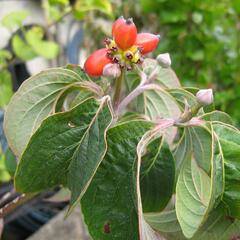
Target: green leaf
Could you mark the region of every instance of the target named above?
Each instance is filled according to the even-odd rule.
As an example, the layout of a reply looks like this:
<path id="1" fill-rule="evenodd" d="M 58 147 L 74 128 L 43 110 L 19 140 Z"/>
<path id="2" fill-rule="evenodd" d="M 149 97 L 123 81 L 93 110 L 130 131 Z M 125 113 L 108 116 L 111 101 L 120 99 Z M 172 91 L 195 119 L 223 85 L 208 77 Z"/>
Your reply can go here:
<path id="1" fill-rule="evenodd" d="M 7 62 L 7 60 L 10 60 L 12 56 L 11 52 L 7 50 L 3 49 L 0 49 L 0 68 L 3 68 L 1 67 L 6 66 Z"/>
<path id="2" fill-rule="evenodd" d="M 196 161 L 199 167 L 204 170 L 207 174 L 210 172 L 211 166 L 211 160 L 213 151 L 212 146 L 212 142 L 213 140 L 210 132 L 200 127 L 190 127 L 189 130 L 191 137 L 191 141 L 194 158 Z"/>
<path id="3" fill-rule="evenodd" d="M 240 161 L 239 163 L 240 155 L 240 132 L 236 129 L 229 125 L 225 124 L 218 124 L 220 123 L 212 125 L 214 126 L 214 130 L 217 135 L 218 136 L 222 152 L 224 158 L 225 178 L 225 187 L 224 191 L 223 200 L 228 209 L 228 214 L 233 217 L 240 219 Z"/>
<path id="4" fill-rule="evenodd" d="M 152 90 L 146 90 L 142 95 L 138 102 L 138 106 L 139 110 L 141 110 L 148 116 L 153 120 L 160 117 L 165 118 L 175 118 L 179 117 L 181 112 L 177 103 L 173 97 L 167 92 L 163 89 L 159 88 L 158 89 Z"/>
<path id="5" fill-rule="evenodd" d="M 235 221 L 230 218 L 226 217 L 225 209 L 221 206 L 219 206 L 210 213 L 206 222 L 203 226 L 201 226 L 195 237 L 189 239 L 194 240 L 204 240 L 208 239 L 213 240 L 222 240 L 231 239 L 235 236 L 236 237 L 239 233 L 240 225 L 240 221 L 236 220 Z M 173 210 L 161 212 L 162 213 L 150 213 L 144 214 L 145 218 L 152 228 L 160 232 L 162 236 L 166 237 L 166 239 L 171 240 L 183 240 L 187 239 L 183 236 L 176 214 L 175 208 Z"/>
<path id="6" fill-rule="evenodd" d="M 154 71 L 156 75 L 156 79 L 155 82 L 161 86 L 167 88 L 178 88 L 181 86 L 179 80 L 174 71 L 170 68 L 162 68 L 155 59 L 152 59 L 148 58 L 144 60 L 143 65 L 143 72 L 148 76 L 150 76 L 153 71 Z"/>
<path id="7" fill-rule="evenodd" d="M 61 92 L 70 84 L 78 82 L 82 80 L 75 72 L 65 69 L 57 68 L 44 71 L 30 78 L 23 83 L 21 87 L 13 97 L 10 102 L 6 111 L 4 122 L 4 126 L 6 135 L 9 145 L 16 156 L 20 157 L 28 142 L 31 136 L 39 126 L 44 118 L 53 113 L 55 101 Z"/>
<path id="8" fill-rule="evenodd" d="M 23 60 L 28 60 L 32 59 L 37 56 L 37 55 L 34 50 L 33 50 L 31 46 L 30 46 L 26 43 L 24 41 L 20 36 L 16 35 L 14 35 L 12 40 L 12 44 L 13 50 L 17 57 Z"/>
<path id="9" fill-rule="evenodd" d="M 179 223 L 177 219 L 176 212 L 176 211 L 174 208 L 173 210 L 165 211 L 158 213 L 148 213 L 144 214 L 144 216 L 148 224 L 154 229 L 161 233 L 161 235 L 165 237 L 169 240 L 184 240 L 186 239 L 182 233 L 180 224 Z"/>
<path id="10" fill-rule="evenodd" d="M 175 176 L 175 165 L 173 157 L 168 145 L 164 142 L 164 138 L 159 138 L 150 143 L 146 150 L 146 154 L 142 157 L 141 176 L 140 187 L 141 185 L 141 194 L 143 209 L 144 212 L 151 212 L 160 211 L 165 208 L 165 207 L 171 198 L 174 186 Z"/>
<path id="11" fill-rule="evenodd" d="M 79 145 L 73 157 L 68 169 L 69 173 L 68 178 L 68 185 L 70 189 L 72 194 L 70 204 L 70 210 L 77 204 L 85 192 L 98 168 L 106 152 L 107 148 L 106 137 L 106 133 L 111 123 L 113 118 L 111 106 L 110 102 L 110 98 L 105 97 L 102 101 L 100 106 L 92 120 L 87 128 L 84 133 L 84 134 L 79 142 Z M 81 168 L 84 171 L 80 171 Z"/>
<path id="12" fill-rule="evenodd" d="M 202 119 L 207 121 L 216 122 L 214 121 L 222 122 L 228 124 L 233 124 L 233 122 L 231 118 L 227 113 L 219 111 L 212 111 L 214 112 L 207 113 L 199 117 Z"/>
<path id="13" fill-rule="evenodd" d="M 81 203 L 85 221 L 88 226 L 89 231 L 93 239 L 118 240 L 127 239 L 139 239 L 138 225 L 139 223 L 137 210 L 136 176 L 137 172 L 136 159 L 137 158 L 136 149 L 138 142 L 145 132 L 151 127 L 150 123 L 142 121 L 132 121 L 120 124 L 110 129 L 107 134 L 108 150 L 89 187 L 82 199 Z"/>
<path id="14" fill-rule="evenodd" d="M 7 171 L 6 169 L 5 162 L 5 155 L 0 153 L 0 183 L 7 182 L 11 179 L 11 177 Z"/>
<path id="15" fill-rule="evenodd" d="M 6 70 L 1 70 L 0 73 L 0 84 L 1 88 L 0 93 L 0 109 L 2 106 L 2 108 L 6 106 L 9 102 L 12 95 L 13 95 L 12 82 L 11 76 L 9 72 Z"/>
<path id="16" fill-rule="evenodd" d="M 185 128 L 181 137 L 177 144 L 175 149 L 173 153 L 174 158 L 176 163 L 176 177 L 178 176 L 182 165 L 185 159 L 187 159 L 188 155 L 192 148 L 191 137 L 188 128 Z"/>
<path id="17" fill-rule="evenodd" d="M 112 17 L 113 15 L 112 6 L 109 0 L 77 0 L 74 6 L 74 14 L 77 19 L 79 19 L 83 18 L 86 13 L 86 12 L 96 10 L 101 12 Z"/>
<path id="18" fill-rule="evenodd" d="M 25 36 L 28 43 L 32 48 L 36 54 L 45 58 L 50 59 L 54 58 L 58 55 L 59 51 L 59 47 L 57 43 L 50 41 L 43 40 L 43 37 L 44 33 L 42 28 L 40 27 L 34 27 L 32 28 L 26 32 Z"/>
<path id="19" fill-rule="evenodd" d="M 29 16 L 29 12 L 27 11 L 23 11 L 24 10 L 20 11 L 16 11 L 12 12 L 5 16 L 2 20 L 2 25 L 6 27 L 7 28 L 13 29 L 15 27 L 19 27 L 21 26 L 24 19 L 28 16 Z"/>
<path id="20" fill-rule="evenodd" d="M 177 183 L 176 190 L 176 209 L 177 217 L 179 221 L 181 227 L 184 234 L 187 238 L 191 238 L 197 231 L 204 221 L 207 213 L 210 202 L 211 186 L 211 182 L 210 178 L 204 170 L 200 168 L 197 164 L 196 160 L 190 158 L 185 161 L 183 166 Z"/>
<path id="21" fill-rule="evenodd" d="M 102 158 L 106 147 L 104 136 L 106 130 L 111 122 L 112 118 L 109 106 L 109 98 L 105 97 L 100 101 L 90 98 L 68 112 L 55 114 L 45 119 L 37 131 L 31 138 L 27 147 L 23 154 L 16 171 L 15 180 L 15 186 L 17 190 L 27 193 L 33 192 L 37 192 L 51 188 L 60 184 L 68 185 L 72 191 L 74 203 L 80 192 L 85 190 L 96 170 Z M 78 164 L 77 172 L 72 168 Z"/>
<path id="22" fill-rule="evenodd" d="M 176 99 L 181 105 L 183 110 L 184 109 L 186 102 L 185 102 L 187 99 L 187 103 L 191 106 L 195 105 L 196 103 L 197 105 L 196 97 L 190 92 L 189 92 L 186 90 L 182 88 L 177 88 L 175 89 L 169 89 L 168 91 L 172 96 L 176 98 Z"/>
<path id="23" fill-rule="evenodd" d="M 5 163 L 6 169 L 11 176 L 12 178 L 15 174 L 17 166 L 17 162 L 15 157 L 12 152 L 8 147 L 5 153 Z"/>
<path id="24" fill-rule="evenodd" d="M 196 235 L 192 240 L 207 240 L 205 239 L 214 240 L 222 240 L 235 239 L 239 234 L 240 225 L 240 221 L 236 220 L 234 220 L 226 216 L 226 214 L 225 209 L 221 206 L 219 206 L 210 213 L 206 222 L 200 229 L 198 233 Z"/>
<path id="25" fill-rule="evenodd" d="M 181 159 L 183 161 L 176 188 L 176 206 L 177 216 L 183 232 L 186 237 L 189 238 L 193 237 L 197 232 L 202 224 L 206 221 L 208 214 L 211 210 L 218 202 L 223 193 L 223 159 L 219 145 L 214 136 L 211 125 L 202 126 L 198 127 L 190 127 L 186 133 L 188 134 L 183 137 L 191 138 L 180 142 L 184 143 L 184 148 L 178 150 L 182 155 Z M 189 147 L 185 145 L 189 143 Z"/>

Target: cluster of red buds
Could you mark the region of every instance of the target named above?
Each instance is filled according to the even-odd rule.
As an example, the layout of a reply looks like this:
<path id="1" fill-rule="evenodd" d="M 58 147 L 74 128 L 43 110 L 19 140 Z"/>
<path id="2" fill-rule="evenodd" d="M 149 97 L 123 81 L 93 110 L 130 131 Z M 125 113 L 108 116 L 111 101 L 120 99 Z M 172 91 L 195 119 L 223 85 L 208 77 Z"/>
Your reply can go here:
<path id="1" fill-rule="evenodd" d="M 98 50 L 93 53 L 86 61 L 84 67 L 85 71 L 91 76 L 100 76 L 103 74 L 105 65 L 108 65 L 109 70 L 109 64 L 115 64 L 114 69 L 118 68 L 120 73 L 122 69 L 131 70 L 135 64 L 141 64 L 143 61 L 143 55 L 153 51 L 156 47 L 159 41 L 159 35 L 156 35 L 148 33 L 137 33 L 137 29 L 132 19 L 124 19 L 123 17 L 119 17 L 114 23 L 112 27 L 112 35 L 113 39 L 107 37 L 104 42 L 106 47 Z"/>

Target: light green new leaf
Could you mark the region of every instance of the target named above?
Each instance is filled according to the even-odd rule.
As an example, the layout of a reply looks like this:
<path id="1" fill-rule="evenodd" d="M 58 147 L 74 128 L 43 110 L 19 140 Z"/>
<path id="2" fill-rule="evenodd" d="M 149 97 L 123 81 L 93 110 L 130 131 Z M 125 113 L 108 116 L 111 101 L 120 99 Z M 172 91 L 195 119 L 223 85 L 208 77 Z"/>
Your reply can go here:
<path id="1" fill-rule="evenodd" d="M 57 68 L 55 69 L 51 69 L 41 72 L 25 81 L 12 98 L 5 113 L 4 128 L 7 139 L 10 146 L 15 155 L 19 158 L 26 146 L 31 136 L 39 126 L 43 119 L 52 113 L 55 100 L 68 85 L 83 80 L 75 72 L 65 69 Z"/>
<path id="2" fill-rule="evenodd" d="M 54 58 L 58 55 L 59 51 L 59 47 L 57 43 L 50 41 L 43 40 L 43 37 L 44 33 L 42 28 L 40 27 L 34 27 L 32 28 L 26 32 L 25 36 L 28 43 L 32 48 L 36 54 L 45 58 L 50 59 Z"/>
<path id="3" fill-rule="evenodd" d="M 2 108 L 6 107 L 9 102 L 12 95 L 13 95 L 12 82 L 11 76 L 9 72 L 6 70 L 1 70 L 0 73 L 0 88 L 1 86 L 0 95 L 0 108 Z"/>
<path id="4" fill-rule="evenodd" d="M 77 0 L 74 6 L 74 14 L 77 19 L 82 19 L 86 13 L 86 12 L 96 10 L 108 15 L 111 17 L 114 16 L 111 14 L 113 14 L 111 2 L 108 0 Z"/>
<path id="5" fill-rule="evenodd" d="M 12 44 L 13 50 L 17 57 L 23 60 L 28 60 L 32 59 L 37 56 L 37 55 L 34 50 L 33 50 L 31 46 L 30 46 L 26 43 L 24 41 L 20 36 L 16 35 L 14 35 L 12 40 Z"/>
<path id="6" fill-rule="evenodd" d="M 164 141 L 164 137 L 156 139 L 149 144 L 146 150 L 146 154 L 142 157 L 141 174 L 140 178 L 141 178 L 140 184 L 141 188 L 141 194 L 143 209 L 144 212 L 153 212 L 160 211 L 165 208 L 165 207 L 171 198 L 173 192 L 175 177 L 175 165 L 173 157 L 171 152 L 168 146 Z"/>
<path id="7" fill-rule="evenodd" d="M 2 20 L 2 25 L 6 27 L 7 28 L 13 29 L 15 27 L 19 27 L 21 26 L 24 19 L 28 16 L 29 16 L 29 12 L 27 11 L 23 11 L 24 10 L 20 11 L 16 11 L 12 12 L 5 16 Z"/>
<path id="8" fill-rule="evenodd" d="M 136 186 L 137 168 L 136 161 L 137 157 L 136 148 L 140 139 L 147 130 L 151 127 L 150 123 L 143 121 L 128 121 L 109 129 L 107 134 L 108 150 L 90 185 L 82 199 L 81 203 L 85 221 L 88 226 L 89 231 L 93 239 L 115 240 L 130 239 L 141 239 L 139 236 L 139 229 L 138 210 Z"/>
<path id="9" fill-rule="evenodd" d="M 90 98 L 70 111 L 62 113 L 58 113 L 46 118 L 36 132 L 31 138 L 27 147 L 23 154 L 16 171 L 15 178 L 15 186 L 17 190 L 25 193 L 38 192 L 56 186 L 60 184 L 69 185 L 72 191 L 73 196 L 79 195 L 80 191 L 84 191 L 94 174 L 102 158 L 106 148 L 105 137 L 106 130 L 111 122 L 112 116 L 109 107 L 109 97 L 104 97 L 101 101 Z M 78 164 L 75 172 L 72 168 L 77 162 Z M 78 183 L 80 187 L 73 185 Z M 76 176 L 76 171 L 80 174 Z M 75 164 L 71 165 L 72 161 Z M 73 184 L 72 180 L 76 181 Z"/>

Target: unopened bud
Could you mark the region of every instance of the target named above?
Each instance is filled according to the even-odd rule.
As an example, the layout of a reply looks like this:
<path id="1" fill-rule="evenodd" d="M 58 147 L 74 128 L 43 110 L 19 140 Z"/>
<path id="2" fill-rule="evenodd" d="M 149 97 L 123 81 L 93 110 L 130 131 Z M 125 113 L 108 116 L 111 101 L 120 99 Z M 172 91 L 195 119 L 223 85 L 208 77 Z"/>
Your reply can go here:
<path id="1" fill-rule="evenodd" d="M 196 95 L 196 96 L 198 103 L 204 106 L 209 105 L 213 103 L 213 93 L 212 89 L 201 89 L 203 90 L 199 90 Z"/>
<path id="2" fill-rule="evenodd" d="M 121 74 L 121 70 L 118 64 L 114 64 L 110 63 L 106 65 L 103 69 L 103 75 L 109 77 L 116 78 L 120 76 Z"/>
<path id="3" fill-rule="evenodd" d="M 164 68 L 169 68 L 171 65 L 171 59 L 169 53 L 163 53 L 165 54 L 160 54 L 157 56 L 157 60 L 160 65 Z"/>

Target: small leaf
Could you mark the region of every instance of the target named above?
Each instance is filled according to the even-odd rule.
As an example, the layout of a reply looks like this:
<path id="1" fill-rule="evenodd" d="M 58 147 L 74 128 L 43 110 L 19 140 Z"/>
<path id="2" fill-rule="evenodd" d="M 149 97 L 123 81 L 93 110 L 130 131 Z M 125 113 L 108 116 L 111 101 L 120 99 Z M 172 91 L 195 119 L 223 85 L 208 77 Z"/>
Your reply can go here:
<path id="1" fill-rule="evenodd" d="M 52 113 L 53 111 L 54 104 L 58 96 L 68 85 L 82 80 L 76 73 L 66 69 L 57 68 L 44 71 L 30 78 L 23 83 L 21 87 L 13 97 L 10 102 L 5 113 L 4 124 L 5 133 L 10 147 L 14 154 L 18 157 L 20 157 L 28 142 L 31 136 L 41 124 L 42 120 Z"/>
<path id="2" fill-rule="evenodd" d="M 12 178 L 15 174 L 17 166 L 17 162 L 15 157 L 9 148 L 8 148 L 5 153 L 5 163 L 6 169 L 11 176 Z"/>
<path id="3" fill-rule="evenodd" d="M 40 27 L 34 27 L 32 28 L 26 32 L 25 36 L 28 43 L 32 48 L 36 54 L 37 53 L 40 56 L 50 59 L 54 58 L 58 55 L 59 51 L 59 46 L 55 42 L 43 40 L 43 37 L 44 33 L 42 28 Z"/>
<path id="4" fill-rule="evenodd" d="M 24 19 L 28 16 L 29 16 L 29 12 L 27 11 L 16 11 L 12 12 L 5 16 L 2 20 L 2 25 L 6 27 L 7 28 L 13 29 L 15 27 L 19 27 L 21 26 Z"/>
<path id="5" fill-rule="evenodd" d="M 113 13 L 112 9 L 112 6 L 109 0 L 93 0 L 89 1 L 85 0 L 77 0 L 74 6 L 74 16 L 78 19 L 82 19 L 86 13 L 86 12 L 96 10 L 108 15 L 109 15 L 111 18 Z"/>
<path id="6" fill-rule="evenodd" d="M 12 81 L 10 73 L 6 70 L 1 70 L 0 73 L 0 84 L 1 88 L 0 93 L 0 108 L 6 107 L 10 100 L 13 94 L 12 83 Z"/>
<path id="7" fill-rule="evenodd" d="M 72 192 L 75 199 L 77 193 L 77 199 L 80 192 L 79 186 L 85 189 L 91 180 L 101 159 L 106 147 L 104 140 L 105 131 L 111 122 L 112 118 L 108 103 L 108 96 L 100 101 L 90 98 L 70 111 L 63 113 L 58 113 L 45 119 L 37 131 L 31 138 L 27 147 L 23 154 L 16 171 L 15 180 L 15 186 L 17 190 L 27 193 L 42 191 L 61 184 L 70 185 L 70 189 L 77 192 Z M 85 161 L 85 168 L 76 168 L 81 176 L 76 176 L 76 173 L 72 168 L 75 164 Z M 79 184 L 77 187 L 73 184 Z M 96 144 L 94 146 L 88 144 Z M 75 179 L 75 183 L 71 182 Z"/>
<path id="8" fill-rule="evenodd" d="M 11 52 L 7 50 L 3 49 L 0 49 L 0 68 L 6 65 L 7 64 L 7 60 L 10 60 L 12 56 Z"/>
<path id="9" fill-rule="evenodd" d="M 31 46 L 30 46 L 22 40 L 20 36 L 16 35 L 14 35 L 12 41 L 12 45 L 14 52 L 18 58 L 22 59 L 23 60 L 28 60 L 32 59 L 37 56 L 37 55 L 34 50 L 33 50 Z"/>

